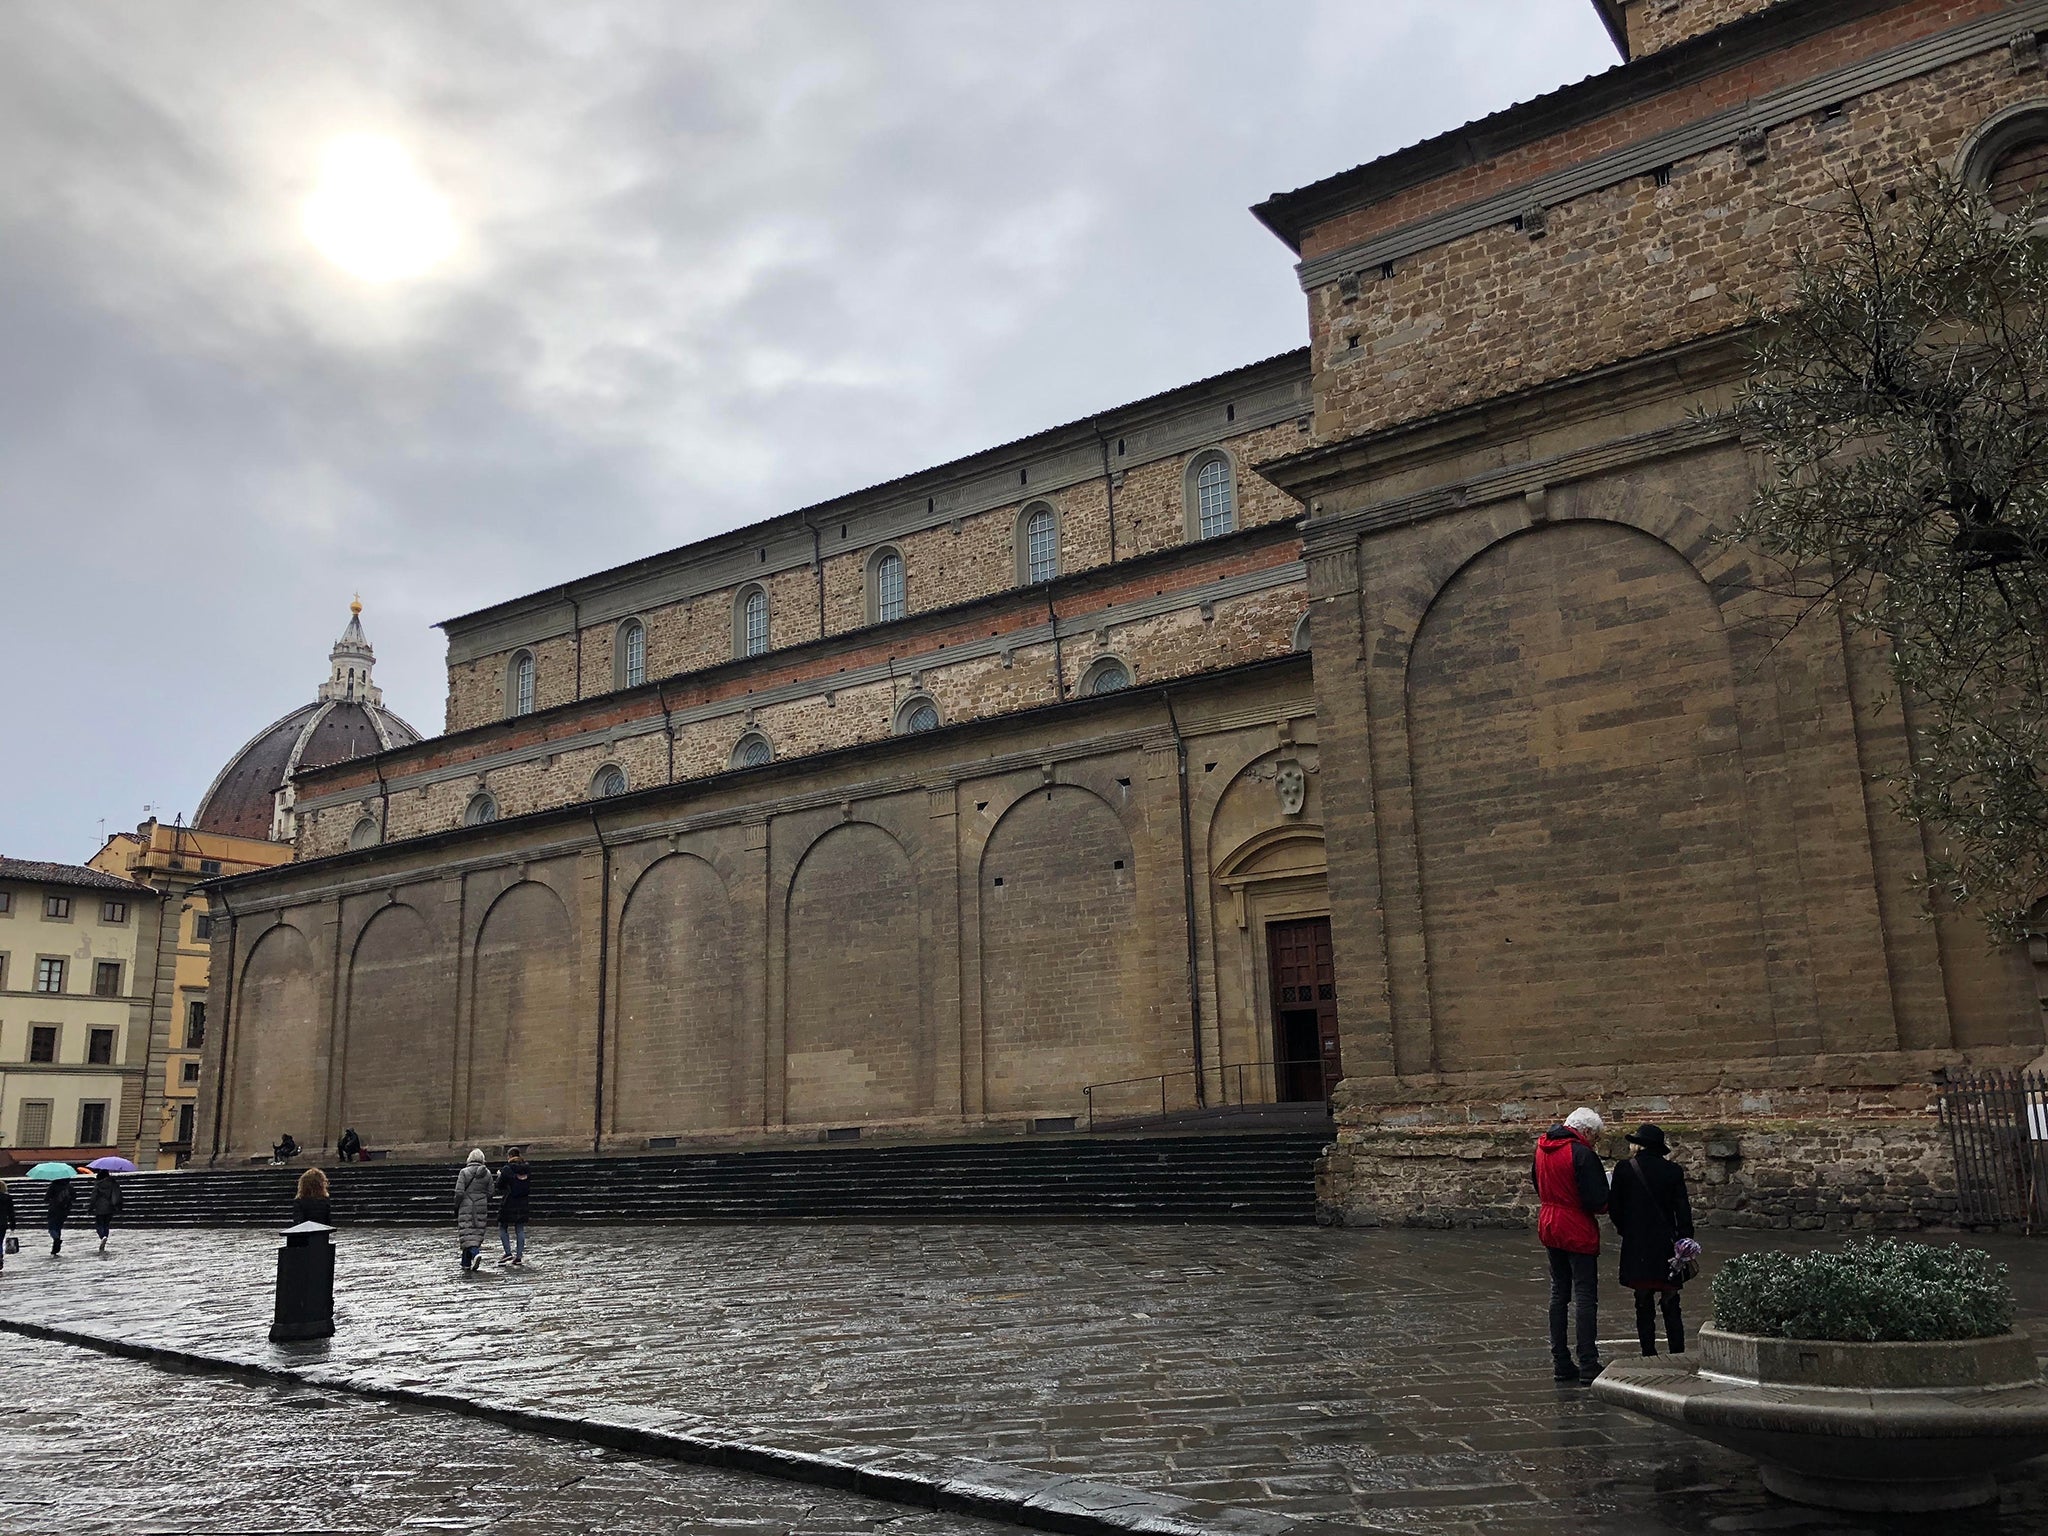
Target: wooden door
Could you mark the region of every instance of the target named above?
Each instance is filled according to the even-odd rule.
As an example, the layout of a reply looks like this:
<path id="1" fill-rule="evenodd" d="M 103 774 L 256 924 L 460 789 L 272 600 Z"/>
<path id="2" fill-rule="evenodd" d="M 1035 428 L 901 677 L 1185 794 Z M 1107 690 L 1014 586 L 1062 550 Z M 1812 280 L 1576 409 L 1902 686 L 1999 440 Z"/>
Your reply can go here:
<path id="1" fill-rule="evenodd" d="M 1286 1101 L 1324 1100 L 1342 1075 L 1331 923 L 1327 917 L 1269 923 L 1266 927 L 1274 1020 L 1273 1044 L 1279 1097 Z"/>

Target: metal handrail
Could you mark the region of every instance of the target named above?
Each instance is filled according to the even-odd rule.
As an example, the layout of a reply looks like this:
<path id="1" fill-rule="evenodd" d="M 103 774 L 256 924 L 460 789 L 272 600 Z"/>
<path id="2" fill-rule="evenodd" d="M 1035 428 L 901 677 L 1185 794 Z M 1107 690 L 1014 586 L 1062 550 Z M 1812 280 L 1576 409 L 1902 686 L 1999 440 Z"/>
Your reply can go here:
<path id="1" fill-rule="evenodd" d="M 1244 1073 L 1248 1070 L 1279 1072 L 1291 1068 L 1315 1067 L 1321 1096 L 1326 1103 L 1334 1086 L 1325 1063 L 1320 1057 L 1293 1060 L 1229 1063 L 1213 1068 L 1191 1068 L 1085 1085 L 1083 1089 L 1088 1130 L 1095 1129 L 1095 1091 L 1158 1082 L 1161 1117 L 1167 1114 L 1167 1085 L 1175 1079 L 1207 1077 L 1213 1071 L 1222 1089 L 1223 1101 L 1219 1108 L 1226 1110 L 1233 1107 L 1230 1090 L 1233 1073 L 1237 1091 L 1235 1107 L 1243 1108 L 1254 1102 L 1245 1097 Z M 1261 1098 L 1255 1102 L 1262 1104 L 1285 1102 L 1275 1098 Z"/>

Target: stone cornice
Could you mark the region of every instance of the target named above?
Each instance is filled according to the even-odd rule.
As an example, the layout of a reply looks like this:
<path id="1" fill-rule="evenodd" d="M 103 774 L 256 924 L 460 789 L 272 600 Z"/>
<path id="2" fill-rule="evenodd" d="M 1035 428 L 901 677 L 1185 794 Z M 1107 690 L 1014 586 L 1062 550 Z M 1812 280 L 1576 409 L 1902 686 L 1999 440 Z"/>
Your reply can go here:
<path id="1" fill-rule="evenodd" d="M 1296 270 L 1305 291 L 1350 275 L 1375 272 L 1383 265 L 1512 221 L 1531 207 L 1551 207 L 1731 143 L 1746 132 L 1768 130 L 1841 101 L 1853 99 L 2001 46 L 2017 32 L 2048 26 L 2048 0 L 2033 0 L 1846 64 L 1671 129 L 1302 262 Z M 1830 5 L 1782 5 L 1724 30 L 1771 41 L 1765 53 L 1797 38 L 1770 29 L 1800 23 L 1807 34 L 1842 21 L 1883 6 L 1838 0 Z M 1611 74 L 1658 70 L 1663 60 L 1723 37 L 1717 32 Z M 1627 103 L 1601 100 L 1578 114 L 1546 124 L 1537 138 Z M 1511 146 L 1504 142 L 1474 148 L 1471 159 L 1486 158 Z M 1470 161 L 1460 160 L 1441 164 L 1433 174 L 1443 175 Z M 1558 95 L 1592 86 L 1608 77 L 1602 76 Z M 1319 222 L 1343 210 L 1334 206 L 1317 217 Z M 1658 84 L 1653 95 L 1687 80 Z M 1728 66 L 1725 56 L 1706 74 Z"/>

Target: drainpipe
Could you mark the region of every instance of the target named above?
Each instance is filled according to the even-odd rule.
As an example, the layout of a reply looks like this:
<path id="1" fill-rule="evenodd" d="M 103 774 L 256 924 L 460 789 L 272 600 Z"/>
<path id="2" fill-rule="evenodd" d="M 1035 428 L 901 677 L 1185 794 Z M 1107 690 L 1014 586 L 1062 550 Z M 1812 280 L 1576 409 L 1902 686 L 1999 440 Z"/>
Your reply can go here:
<path id="1" fill-rule="evenodd" d="M 208 1027 L 217 1031 L 215 1116 L 211 1128 L 211 1147 L 210 1164 L 217 1164 L 221 1151 L 222 1122 L 225 1105 L 225 1081 L 230 1040 L 230 1021 L 232 1017 L 235 962 L 240 937 L 237 917 L 223 897 L 221 903 L 230 924 L 230 936 L 227 948 L 227 964 L 219 979 L 220 1017 Z"/>
<path id="2" fill-rule="evenodd" d="M 1115 506 L 1115 492 L 1107 437 L 1098 424 L 1092 424 L 1097 437 L 1102 459 L 1103 475 L 1108 517 L 1108 560 L 1113 564 L 1117 559 L 1117 540 Z"/>
<path id="3" fill-rule="evenodd" d="M 572 627 L 574 640 L 575 700 L 580 702 L 583 695 L 583 648 L 582 627 L 580 621 L 580 604 L 568 588 L 564 588 L 564 595 L 572 607 Z"/>
<path id="4" fill-rule="evenodd" d="M 1051 589 L 1048 584 L 1046 599 L 1055 653 L 1056 701 L 1064 701 L 1066 694 L 1064 675 L 1062 645 L 1057 613 Z"/>
<path id="5" fill-rule="evenodd" d="M 817 526 L 806 520 L 802 523 L 811 534 L 813 546 L 813 566 L 816 590 L 818 634 L 820 640 L 826 637 L 826 617 L 825 586 L 823 577 L 821 535 Z"/>
<path id="6" fill-rule="evenodd" d="M 609 845 L 605 842 L 596 809 L 591 808 L 589 815 L 601 854 L 600 901 L 600 943 L 598 959 L 596 1068 L 594 1091 L 593 1156 L 601 1152 L 604 1103 L 608 985 L 609 894 L 611 869 Z"/>
<path id="7" fill-rule="evenodd" d="M 1206 1107 L 1206 1081 L 1200 997 L 1191 817 L 1187 750 L 1170 691 L 1162 689 L 1161 694 L 1168 716 L 1176 750 L 1179 815 L 1183 872 L 1184 915 L 1187 939 L 1187 982 L 1191 1019 L 1197 1107 Z"/>
<path id="8" fill-rule="evenodd" d="M 667 781 L 672 784 L 675 778 L 674 765 L 675 741 L 672 709 L 666 698 L 666 678 L 657 683 L 658 698 L 664 717 L 667 748 Z"/>

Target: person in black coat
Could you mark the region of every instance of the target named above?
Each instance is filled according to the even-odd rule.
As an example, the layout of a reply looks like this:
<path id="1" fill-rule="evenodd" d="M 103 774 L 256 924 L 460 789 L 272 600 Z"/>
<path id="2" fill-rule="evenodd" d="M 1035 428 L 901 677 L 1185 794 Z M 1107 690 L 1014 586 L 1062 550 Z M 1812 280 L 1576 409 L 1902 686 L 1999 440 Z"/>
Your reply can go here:
<path id="1" fill-rule="evenodd" d="M 345 1129 L 338 1145 L 339 1160 L 346 1163 L 359 1161 L 362 1150 L 362 1141 L 353 1126 Z"/>
<path id="2" fill-rule="evenodd" d="M 4 1180 L 0 1180 L 0 1269 L 4 1269 L 6 1238 L 16 1225 L 16 1213 L 12 1194 Z"/>
<path id="3" fill-rule="evenodd" d="M 1646 1122 L 1626 1138 L 1637 1150 L 1634 1156 L 1615 1165 L 1608 1215 L 1622 1238 L 1618 1279 L 1635 1293 L 1639 1342 L 1644 1356 L 1655 1356 L 1657 1310 L 1661 1304 L 1670 1353 L 1683 1353 L 1685 1341 L 1681 1304 L 1682 1281 L 1672 1273 L 1673 1249 L 1680 1239 L 1692 1239 L 1695 1230 L 1683 1170 L 1668 1160 L 1669 1145 L 1660 1127 Z"/>
<path id="4" fill-rule="evenodd" d="M 318 1168 L 309 1168 L 303 1172 L 297 1182 L 293 1208 L 294 1224 L 311 1222 L 332 1226 L 332 1216 L 328 1182 L 323 1171 Z"/>
<path id="5" fill-rule="evenodd" d="M 51 1255 L 60 1254 L 62 1246 L 62 1229 L 75 1201 L 74 1180 L 67 1178 L 49 1180 L 46 1185 L 46 1224 L 52 1242 Z"/>
<path id="6" fill-rule="evenodd" d="M 526 1242 L 525 1232 L 529 1214 L 531 1167 L 524 1158 L 522 1150 L 516 1147 L 509 1150 L 507 1162 L 497 1176 L 496 1191 L 500 1200 L 500 1233 L 503 1252 L 500 1263 L 517 1267 L 522 1266 Z"/>
<path id="7" fill-rule="evenodd" d="M 111 1171 L 100 1170 L 96 1172 L 90 1200 L 90 1210 L 99 1242 L 99 1251 L 104 1253 L 110 1236 L 113 1218 L 123 1210 L 124 1200 L 123 1193 Z"/>

